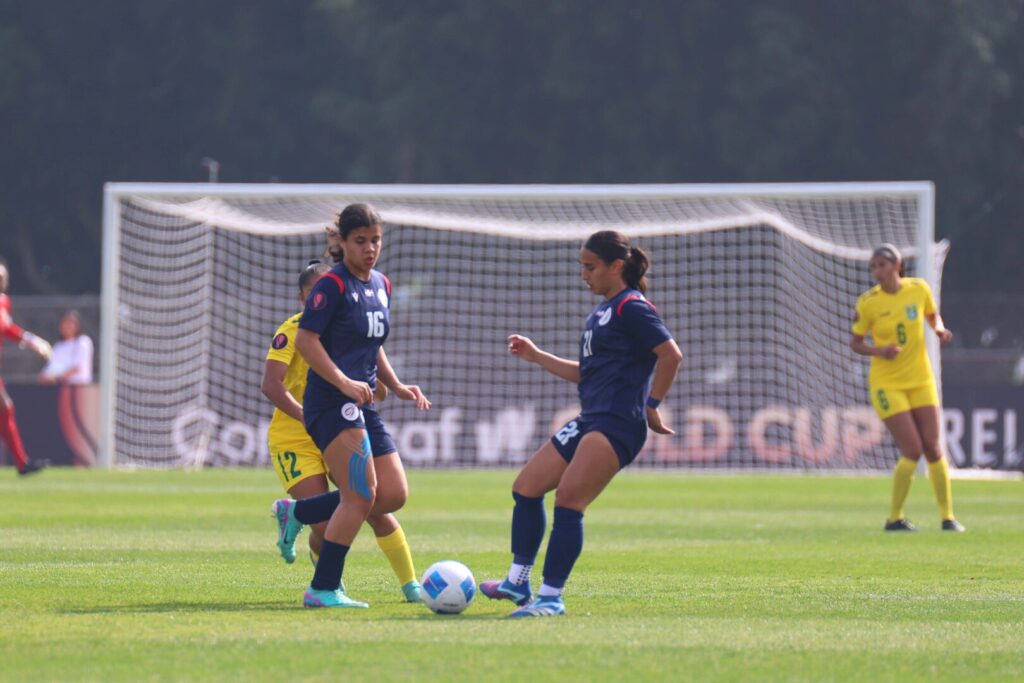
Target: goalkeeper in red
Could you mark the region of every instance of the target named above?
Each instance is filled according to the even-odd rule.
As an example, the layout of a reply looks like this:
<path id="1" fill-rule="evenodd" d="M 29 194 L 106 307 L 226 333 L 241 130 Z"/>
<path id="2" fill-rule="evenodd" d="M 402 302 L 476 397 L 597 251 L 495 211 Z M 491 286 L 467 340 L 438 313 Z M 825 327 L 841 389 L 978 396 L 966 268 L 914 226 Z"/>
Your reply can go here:
<path id="1" fill-rule="evenodd" d="M 580 251 L 581 276 L 591 291 L 605 299 L 588 315 L 579 344 L 579 360 L 564 359 L 539 350 L 530 339 L 513 334 L 509 339 L 510 352 L 577 386 L 582 410 L 533 455 L 513 483 L 514 504 L 511 533 L 513 560 L 505 580 L 481 582 L 481 592 L 491 599 L 508 599 L 520 606 L 510 617 L 557 616 L 566 612 L 561 593 L 583 546 L 583 517 L 585 511 L 617 473 L 635 460 L 646 439 L 648 427 L 658 433 L 673 434 L 663 423 L 658 407 L 670 389 L 682 360 L 681 352 L 653 306 L 645 297 L 648 260 L 642 249 L 630 246 L 624 234 L 603 230 L 590 236 Z M 534 600 L 529 577 L 545 531 L 544 495 L 556 489 L 553 525 L 546 553 L 541 586 Z"/>
<path id="2" fill-rule="evenodd" d="M 15 409 L 13 401 L 7 393 L 1 378 L 0 380 L 0 438 L 12 454 L 17 469 L 20 475 L 26 475 L 38 471 L 46 466 L 46 461 L 31 461 L 24 448 L 15 419 Z M 45 360 L 49 358 L 51 350 L 50 344 L 43 339 L 21 328 L 13 321 L 10 311 L 10 300 L 7 294 L 9 276 L 6 264 L 0 261 L 0 337 L 5 338 L 22 346 L 30 348 Z"/>
<path id="3" fill-rule="evenodd" d="M 952 333 L 945 327 L 926 280 L 903 276 L 902 256 L 895 246 L 885 243 L 875 250 L 870 261 L 870 271 L 878 284 L 860 296 L 857 302 L 850 346 L 856 353 L 872 357 L 869 375 L 870 397 L 874 408 L 894 438 L 901 455 L 894 471 L 890 514 L 884 527 L 885 531 L 916 531 L 916 527 L 905 517 L 903 509 L 918 461 L 923 453 L 928 463 L 929 474 L 941 518 L 941 529 L 960 533 L 966 529 L 954 518 L 948 462 L 943 453 L 940 426 L 940 406 L 934 374 L 926 351 L 924 325 L 926 320 L 944 346 L 952 340 Z M 864 338 L 870 334 L 874 344 L 868 344 Z"/>

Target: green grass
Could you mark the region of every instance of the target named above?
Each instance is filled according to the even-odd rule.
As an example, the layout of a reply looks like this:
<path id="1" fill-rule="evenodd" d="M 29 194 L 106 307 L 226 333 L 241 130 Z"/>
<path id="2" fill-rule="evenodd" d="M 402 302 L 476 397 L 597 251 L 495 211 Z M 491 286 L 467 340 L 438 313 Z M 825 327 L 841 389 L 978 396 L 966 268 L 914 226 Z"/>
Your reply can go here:
<path id="1" fill-rule="evenodd" d="M 616 480 L 586 516 L 586 547 L 567 588 L 568 618 L 515 621 L 504 619 L 511 605 L 479 598 L 464 615 L 439 618 L 420 606 L 401 603 L 396 581 L 367 529 L 358 537 L 345 569 L 350 594 L 373 604 L 369 611 L 303 610 L 299 601 L 312 571 L 303 556 L 289 567 L 277 557 L 268 503 L 278 495 L 276 477 L 268 471 L 120 472 L 51 470 L 28 480 L 0 474 L 0 681 L 70 680 L 212 680 L 439 681 L 698 680 L 1007 681 L 1024 676 L 1024 481 L 955 481 L 955 503 L 968 534 L 941 534 L 928 481 L 917 479 L 907 509 L 923 531 L 912 536 L 881 533 L 889 492 L 888 478 L 740 477 L 629 473 Z M 508 563 L 511 471 L 412 471 L 410 504 L 400 513 L 420 571 L 438 559 L 461 559 L 480 579 L 500 577 Z"/>

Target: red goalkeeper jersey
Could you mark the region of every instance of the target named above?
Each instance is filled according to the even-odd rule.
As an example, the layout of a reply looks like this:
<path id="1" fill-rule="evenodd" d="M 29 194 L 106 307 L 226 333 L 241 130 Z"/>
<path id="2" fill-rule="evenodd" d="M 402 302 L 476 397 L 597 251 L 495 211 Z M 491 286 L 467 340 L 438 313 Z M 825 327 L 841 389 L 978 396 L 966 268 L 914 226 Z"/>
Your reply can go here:
<path id="1" fill-rule="evenodd" d="M 14 342 L 21 342 L 24 332 L 13 320 L 10 313 L 10 299 L 8 295 L 4 294 L 0 294 L 0 336 L 5 337 Z M 2 341 L 0 341 L 0 357 L 2 357 Z"/>

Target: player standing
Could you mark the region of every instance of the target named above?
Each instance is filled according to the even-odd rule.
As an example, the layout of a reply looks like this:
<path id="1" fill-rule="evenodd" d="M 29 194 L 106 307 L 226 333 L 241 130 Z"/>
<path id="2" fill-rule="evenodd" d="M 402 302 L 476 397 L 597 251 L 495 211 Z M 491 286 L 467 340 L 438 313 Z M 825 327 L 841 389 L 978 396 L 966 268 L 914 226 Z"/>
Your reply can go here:
<path id="1" fill-rule="evenodd" d="M 627 237 L 614 231 L 600 231 L 590 236 L 580 251 L 582 277 L 590 290 L 605 299 L 588 315 L 580 342 L 578 362 L 561 358 L 539 350 L 530 339 L 517 335 L 509 336 L 509 350 L 513 354 L 579 386 L 581 415 L 570 421 L 530 458 L 513 483 L 514 506 L 511 531 L 513 560 L 506 579 L 481 583 L 481 591 L 491 599 L 509 599 L 521 606 L 511 617 L 552 616 L 566 613 L 561 593 L 583 545 L 583 514 L 615 475 L 635 459 L 646 440 L 648 426 L 657 433 L 673 434 L 663 423 L 657 407 L 671 388 L 683 356 L 653 306 L 645 297 L 648 260 L 643 250 L 629 245 Z M 538 597 L 531 602 L 530 574 L 545 531 L 544 494 L 556 489 L 554 516 Z"/>
<path id="2" fill-rule="evenodd" d="M 918 461 L 923 451 L 926 459 L 944 530 L 957 532 L 966 530 L 954 517 L 948 464 L 941 443 L 939 400 L 934 376 L 925 346 L 924 321 L 928 322 L 943 345 L 948 344 L 954 335 L 945 327 L 926 280 L 903 276 L 902 256 L 896 247 L 887 243 L 875 249 L 869 264 L 872 275 L 878 284 L 860 296 L 857 302 L 850 346 L 856 353 L 872 357 L 869 378 L 870 397 L 874 408 L 892 434 L 901 455 L 894 471 L 890 514 L 884 527 L 885 531 L 916 531 L 916 527 L 905 518 L 903 509 Z M 871 333 L 874 345 L 866 343 L 865 336 Z"/>
<path id="3" fill-rule="evenodd" d="M 382 547 L 387 539 L 408 549 L 404 535 L 392 513 L 403 505 L 408 495 L 407 481 L 395 444 L 372 403 L 374 385 L 381 381 L 400 399 L 415 401 L 421 410 L 429 409 L 430 403 L 417 386 L 406 386 L 399 381 L 382 348 L 390 330 L 389 310 L 391 287 L 387 278 L 373 268 L 380 256 L 383 234 L 382 219 L 370 205 L 353 203 L 340 212 L 337 225 L 344 259 L 313 287 L 298 326 L 295 345 L 311 367 L 303 402 L 305 427 L 322 454 L 338 486 L 338 491 L 294 502 L 283 498 L 273 506 L 280 526 L 279 545 L 285 555 L 294 553 L 294 539 L 301 526 L 329 520 L 312 582 L 304 595 L 306 607 L 368 607 L 346 596 L 341 579 L 346 555 L 363 521 L 371 524 Z M 410 557 L 406 571 L 414 578 Z"/>
<path id="4" fill-rule="evenodd" d="M 36 461 L 30 460 L 24 448 L 16 422 L 14 403 L 6 391 L 2 378 L 0 378 L 0 438 L 11 452 L 20 475 L 26 475 L 40 470 L 47 466 L 47 461 Z M 50 357 L 51 347 L 47 341 L 21 328 L 13 321 L 10 311 L 10 300 L 7 294 L 9 275 L 6 264 L 0 261 L 0 335 L 31 349 L 45 360 Z"/>
<path id="5" fill-rule="evenodd" d="M 277 330 L 267 354 L 261 390 L 276 407 L 268 431 L 268 443 L 272 464 L 285 490 L 296 500 L 329 493 L 328 479 L 330 474 L 322 454 L 305 430 L 301 400 L 305 390 L 309 367 L 302 355 L 296 352 L 295 341 L 301 313 L 287 319 Z M 396 519 L 390 514 L 379 515 L 371 514 L 368 520 L 372 527 L 383 529 L 383 535 L 377 536 L 378 543 L 395 572 L 407 602 L 418 602 L 420 591 L 409 549 Z M 299 276 L 299 300 L 304 307 L 313 285 L 331 268 L 326 263 L 312 262 Z M 311 525 L 308 540 L 311 559 L 315 567 L 318 560 L 326 525 L 325 521 Z M 374 397 L 375 403 L 384 400 L 388 390 L 379 382 Z M 293 545 L 290 553 L 283 553 L 286 562 L 294 562 L 295 554 Z"/>

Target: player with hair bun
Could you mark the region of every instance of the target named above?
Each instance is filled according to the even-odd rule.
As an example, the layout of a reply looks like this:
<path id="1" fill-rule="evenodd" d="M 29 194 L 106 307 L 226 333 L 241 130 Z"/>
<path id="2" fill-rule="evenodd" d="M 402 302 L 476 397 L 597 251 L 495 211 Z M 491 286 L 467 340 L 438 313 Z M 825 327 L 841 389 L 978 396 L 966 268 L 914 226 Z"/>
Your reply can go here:
<path id="1" fill-rule="evenodd" d="M 510 617 L 556 616 L 566 613 L 561 593 L 583 546 L 583 514 L 619 471 L 633 462 L 645 442 L 648 428 L 665 435 L 674 433 L 663 422 L 658 407 L 670 389 L 682 360 L 681 352 L 653 306 L 645 297 L 648 262 L 646 254 L 619 232 L 603 231 L 591 234 L 580 251 L 581 276 L 591 291 L 605 299 L 588 315 L 579 346 L 579 361 L 564 359 L 539 350 L 530 339 L 516 334 L 509 337 L 510 353 L 578 386 L 582 413 L 555 433 L 530 459 L 512 484 L 514 503 L 511 533 L 513 560 L 505 580 L 480 583 L 481 592 L 491 599 L 508 599 L 520 606 Z M 545 532 L 544 495 L 556 489 L 553 524 L 543 570 L 543 584 L 534 600 L 529 576 Z"/>

